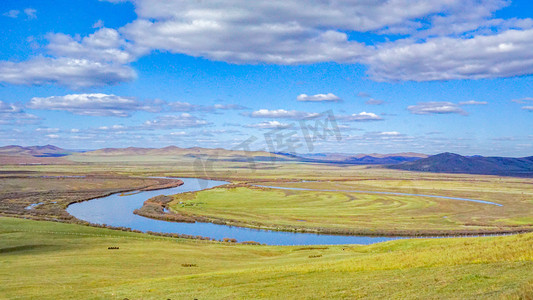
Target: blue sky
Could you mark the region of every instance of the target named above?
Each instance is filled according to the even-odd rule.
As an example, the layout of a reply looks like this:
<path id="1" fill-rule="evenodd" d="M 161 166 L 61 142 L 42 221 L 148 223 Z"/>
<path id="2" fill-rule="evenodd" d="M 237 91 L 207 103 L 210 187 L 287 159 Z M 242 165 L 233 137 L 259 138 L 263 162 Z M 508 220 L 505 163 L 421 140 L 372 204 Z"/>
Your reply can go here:
<path id="1" fill-rule="evenodd" d="M 390 153 L 411 151 L 432 154 L 446 151 L 469 155 L 529 156 L 533 154 L 533 6 L 530 1 L 479 0 L 309 1 L 164 1 L 146 0 L 124 1 L 45 1 L 3 0 L 0 8 L 0 145 L 19 145 L 51 144 L 73 149 L 137 146 L 141 147 L 196 146 L 236 149 L 251 139 L 250 149 L 305 152 Z M 323 125 L 327 117 L 341 135 L 329 134 L 316 137 L 311 147 L 307 144 L 301 126 Z M 264 135 L 279 137 L 279 142 L 268 144 Z"/>

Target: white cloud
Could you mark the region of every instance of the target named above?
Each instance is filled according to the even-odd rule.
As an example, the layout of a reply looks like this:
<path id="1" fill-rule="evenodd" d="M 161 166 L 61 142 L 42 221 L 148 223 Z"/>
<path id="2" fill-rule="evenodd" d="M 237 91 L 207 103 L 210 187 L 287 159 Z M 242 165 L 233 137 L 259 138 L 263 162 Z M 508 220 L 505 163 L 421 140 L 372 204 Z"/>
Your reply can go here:
<path id="1" fill-rule="evenodd" d="M 67 111 L 79 115 L 102 116 L 108 116 L 127 117 L 134 111 L 144 111 L 155 112 L 160 110 L 159 101 L 151 102 L 142 102 L 130 97 L 123 97 L 110 94 L 105 94 L 98 93 L 94 94 L 73 94 L 62 96 L 55 96 L 42 98 L 36 97 L 32 98 L 27 105 L 28 108 L 34 109 Z"/>
<path id="2" fill-rule="evenodd" d="M 19 124 L 17 125 L 31 124 L 35 124 L 39 122 L 40 118 L 32 114 L 27 113 L 19 106 L 15 104 L 9 103 L 4 102 L 0 100 L 0 125 L 12 125 Z"/>
<path id="3" fill-rule="evenodd" d="M 385 103 L 385 101 L 377 99 L 371 98 L 365 102 L 365 104 L 370 105 L 381 105 Z"/>
<path id="4" fill-rule="evenodd" d="M 178 132 L 174 132 L 170 133 L 170 135 L 175 136 L 186 136 L 188 135 L 185 131 L 182 131 Z"/>
<path id="5" fill-rule="evenodd" d="M 235 104 L 214 104 L 216 105 L 212 105 L 213 109 L 224 110 L 240 110 L 247 109 L 247 107 L 241 105 Z"/>
<path id="6" fill-rule="evenodd" d="M 167 115 L 158 117 L 156 120 L 151 120 L 147 121 L 143 124 L 145 129 L 157 129 L 155 128 L 164 129 L 177 128 L 198 127 L 205 126 L 210 124 L 208 121 L 200 119 L 191 115 L 187 113 L 183 113 L 180 115 Z"/>
<path id="7" fill-rule="evenodd" d="M 276 121 L 265 121 L 267 122 L 263 122 L 255 124 L 246 125 L 245 127 L 253 128 L 266 129 L 282 129 L 289 128 L 293 126 L 293 124 L 283 123 Z"/>
<path id="8" fill-rule="evenodd" d="M 93 86 L 111 85 L 126 81 L 130 81 L 136 78 L 136 74 L 134 70 L 127 66 L 112 63 L 98 62 L 83 59 L 61 58 L 37 57 L 27 61 L 19 62 L 0 61 L 0 82 L 14 84 L 39 85 L 55 83 L 73 88 L 79 88 Z"/>
<path id="9" fill-rule="evenodd" d="M 256 63 L 295 64 L 331 61 L 350 63 L 366 55 L 370 50 L 364 44 L 349 40 L 346 31 L 366 32 L 401 24 L 432 14 L 459 10 L 463 2 L 456 0 L 429 1 L 425 0 L 409 1 L 405 0 L 366 2 L 368 1 L 336 1 L 332 2 L 291 0 L 283 1 L 212 1 L 194 2 L 141 0 L 135 2 L 138 19 L 121 30 L 126 37 L 145 47 L 236 63 Z M 230 12 L 226 7 L 232 7 Z"/>
<path id="10" fill-rule="evenodd" d="M 359 122 L 374 121 L 378 121 L 383 120 L 381 117 L 374 113 L 366 112 L 363 112 L 359 113 L 355 113 L 351 115 L 347 116 L 342 116 L 338 117 L 338 119 L 346 121 L 355 121 Z"/>
<path id="11" fill-rule="evenodd" d="M 340 102 L 341 100 L 342 99 L 332 93 L 328 93 L 326 94 L 317 94 L 313 95 L 301 94 L 297 96 L 297 101 L 310 102 Z"/>
<path id="12" fill-rule="evenodd" d="M 92 26 L 92 28 L 100 28 L 104 27 L 104 21 L 100 19 L 99 20 L 95 22 Z"/>
<path id="13" fill-rule="evenodd" d="M 121 131 L 126 129 L 128 128 L 122 125 L 113 125 L 111 126 L 104 126 L 98 127 L 98 130 L 107 131 Z"/>
<path id="14" fill-rule="evenodd" d="M 25 10 L 24 8 L 24 13 L 25 13 L 28 19 L 35 19 L 37 18 L 36 13 L 37 11 L 35 9 L 31 8 L 26 8 Z"/>
<path id="15" fill-rule="evenodd" d="M 3 12 L 3 16 L 9 17 L 12 18 L 17 18 L 20 13 L 20 11 L 18 10 L 10 10 L 8 11 L 4 13 Z"/>
<path id="16" fill-rule="evenodd" d="M 493 13 L 511 3 L 507 0 L 405 0 L 349 1 L 295 0 L 273 1 L 269 0 L 241 1 L 233 0 L 185 1 L 134 0 L 138 19 L 119 29 L 102 28 L 103 22 L 94 23 L 97 32 L 82 38 L 58 33 L 49 35 L 48 55 L 17 63 L 0 60 L 0 81 L 12 84 L 44 84 L 55 83 L 73 88 L 114 84 L 135 79 L 135 71 L 127 65 L 153 50 L 165 51 L 238 64 L 304 64 L 326 62 L 366 64 L 370 78 L 380 81 L 423 81 L 507 77 L 533 74 L 533 27 L 533 19 L 497 19 Z M 383 40 L 392 42 L 359 42 L 353 32 L 366 32 L 383 36 Z M 333 101 L 318 94 L 301 101 Z M 36 12 L 29 8 L 24 10 L 29 19 Z M 16 17 L 20 12 L 16 10 L 3 15 Z M 405 38 L 398 40 L 396 34 L 402 34 Z M 369 104 L 377 104 L 377 100 L 368 100 Z M 123 0 L 108 0 L 115 3 Z"/>
<path id="17" fill-rule="evenodd" d="M 522 109 L 524 110 L 533 111 L 533 106 L 523 106 Z"/>
<path id="18" fill-rule="evenodd" d="M 107 28 L 101 28 L 94 33 L 82 38 L 74 37 L 60 33 L 47 35 L 49 42 L 47 49 L 50 55 L 34 57 L 22 62 L 0 61 L 0 81 L 12 84 L 40 85 L 53 83 L 76 89 L 95 86 L 112 85 L 122 82 L 130 81 L 136 78 L 136 72 L 126 64 L 135 60 L 146 51 L 142 47 L 134 46 L 124 40 L 116 30 Z"/>
<path id="19" fill-rule="evenodd" d="M 419 43 L 408 40 L 386 44 L 378 47 L 375 53 L 364 60 L 369 66 L 368 74 L 376 81 L 420 81 L 487 78 L 519 76 L 533 73 L 533 49 L 533 29 L 527 30 L 509 30 L 493 35 L 479 35 L 469 38 L 459 38 L 443 37 L 431 38 Z"/>
<path id="20" fill-rule="evenodd" d="M 468 114 L 457 105 L 457 104 L 449 102 L 427 102 L 425 103 L 418 103 L 417 105 L 407 106 L 409 111 L 414 114 L 449 114 L 453 113 L 465 115 Z"/>
<path id="21" fill-rule="evenodd" d="M 33 19 L 37 18 L 36 13 L 37 12 L 35 9 L 31 8 L 24 8 L 23 11 L 27 18 L 28 19 Z M 21 12 L 20 10 L 13 9 L 3 13 L 3 17 L 4 16 L 12 18 L 18 18 Z"/>
<path id="22" fill-rule="evenodd" d="M 134 47 L 123 39 L 120 35 L 117 30 L 108 28 L 100 28 L 94 33 L 80 39 L 69 36 L 61 33 L 49 34 L 47 36 L 49 43 L 47 47 L 50 53 L 56 56 L 83 59 L 87 59 L 99 62 L 109 62 L 122 64 L 129 63 L 145 52 L 140 48 Z"/>
<path id="23" fill-rule="evenodd" d="M 59 135 L 55 134 L 49 134 L 45 136 L 52 139 L 56 139 L 60 137 Z"/>
<path id="24" fill-rule="evenodd" d="M 186 102 L 169 102 L 168 105 L 172 111 L 188 112 L 197 111 L 210 112 L 214 112 L 217 110 L 242 110 L 247 108 L 241 105 L 233 104 L 219 104 L 211 105 L 205 106 L 207 105 L 201 105 L 193 104 Z"/>
<path id="25" fill-rule="evenodd" d="M 529 101 L 533 101 L 533 97 L 525 97 L 523 98 L 510 100 L 513 102 L 521 104 L 528 103 Z"/>
<path id="26" fill-rule="evenodd" d="M 59 128 L 36 128 L 35 132 L 36 131 L 38 132 L 51 133 L 56 133 L 60 131 Z"/>
<path id="27" fill-rule="evenodd" d="M 254 111 L 250 114 L 245 114 L 251 117 L 258 118 L 270 118 L 293 119 L 302 119 L 315 118 L 321 114 L 315 113 L 311 113 L 299 111 L 291 110 L 293 111 L 288 111 L 283 109 L 273 110 L 263 109 L 259 109 L 261 110 Z"/>
<path id="28" fill-rule="evenodd" d="M 470 100 L 468 101 L 459 102 L 459 105 L 486 105 L 489 103 L 485 101 L 480 101 Z"/>
<path id="29" fill-rule="evenodd" d="M 392 131 L 388 132 L 381 132 L 380 135 L 385 136 L 395 136 L 402 135 L 399 132 L 395 131 Z"/>

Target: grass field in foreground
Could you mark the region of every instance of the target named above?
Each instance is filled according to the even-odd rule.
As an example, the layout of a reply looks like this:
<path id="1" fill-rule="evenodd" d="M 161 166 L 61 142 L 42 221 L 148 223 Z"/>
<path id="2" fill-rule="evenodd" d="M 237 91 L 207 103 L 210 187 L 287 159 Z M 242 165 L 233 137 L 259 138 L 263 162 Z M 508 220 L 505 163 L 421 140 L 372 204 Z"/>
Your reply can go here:
<path id="1" fill-rule="evenodd" d="M 430 182 L 442 188 L 430 190 L 429 185 L 418 187 L 416 192 L 427 194 L 461 197 L 474 197 L 488 201 L 496 201 L 504 206 L 447 199 L 415 196 L 313 191 L 285 190 L 255 187 L 219 188 L 196 192 L 174 195 L 175 200 L 169 204 L 171 209 L 177 213 L 208 217 L 213 221 L 224 220 L 234 225 L 286 230 L 293 228 L 301 228 L 327 233 L 369 234 L 375 233 L 394 234 L 432 234 L 512 231 L 517 229 L 526 230 L 533 230 L 533 218 L 531 214 L 533 207 L 533 196 L 530 189 L 521 186 L 503 191 L 489 189 L 478 184 L 478 191 L 473 184 L 468 190 L 466 183 L 456 183 L 455 188 L 460 191 L 445 187 L 448 182 Z M 364 186 L 356 185 L 352 182 L 314 182 L 310 183 L 272 183 L 277 185 L 320 189 L 361 190 L 384 190 L 384 187 L 372 187 L 369 182 Z M 412 189 L 395 188 L 390 191 L 412 193 Z M 529 194 L 523 196 L 524 191 Z"/>
<path id="2" fill-rule="evenodd" d="M 353 299 L 357 297 L 380 298 L 459 298 L 463 299 L 496 298 L 527 299 L 533 292 L 533 234 L 497 237 L 441 239 L 400 240 L 366 246 L 337 246 L 287 247 L 235 245 L 174 239 L 67 224 L 7 218 L 0 218 L 0 297 L 11 298 L 70 299 L 104 298 L 109 299 L 209 299 L 282 298 L 286 299 L 339 298 Z M 119 247 L 119 250 L 108 250 L 108 247 Z"/>

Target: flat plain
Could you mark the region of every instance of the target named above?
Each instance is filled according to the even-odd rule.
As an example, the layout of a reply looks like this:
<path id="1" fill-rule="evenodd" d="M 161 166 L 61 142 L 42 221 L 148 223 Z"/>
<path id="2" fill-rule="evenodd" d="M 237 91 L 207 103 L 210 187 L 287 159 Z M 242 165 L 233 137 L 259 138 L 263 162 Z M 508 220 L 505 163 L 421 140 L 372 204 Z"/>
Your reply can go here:
<path id="1" fill-rule="evenodd" d="M 231 185 L 198 192 L 176 195 L 171 207 L 174 211 L 232 221 L 240 226 L 259 227 L 281 230 L 292 230 L 379 234 L 419 234 L 437 232 L 454 234 L 514 230 L 532 231 L 533 179 L 477 175 L 418 173 L 363 166 L 348 166 L 287 162 L 276 163 L 258 162 L 252 170 L 247 162 L 215 161 L 209 168 L 199 169 L 194 159 L 183 157 L 107 157 L 73 155 L 69 164 L 39 165 L 1 165 L 0 220 L 0 294 L 7 298 L 31 298 L 54 299 L 60 298 L 161 299 L 189 298 L 206 299 L 251 298 L 456 298 L 467 299 L 490 298 L 528 299 L 533 292 L 533 233 L 485 237 L 407 239 L 369 245 L 268 246 L 162 237 L 140 233 L 91 227 L 67 214 L 64 209 L 70 203 L 118 192 L 167 184 L 150 176 L 197 177 L 228 180 Z M 287 190 L 255 187 L 255 185 L 335 190 L 379 191 L 470 198 L 499 203 L 503 206 L 436 198 L 363 193 Z"/>

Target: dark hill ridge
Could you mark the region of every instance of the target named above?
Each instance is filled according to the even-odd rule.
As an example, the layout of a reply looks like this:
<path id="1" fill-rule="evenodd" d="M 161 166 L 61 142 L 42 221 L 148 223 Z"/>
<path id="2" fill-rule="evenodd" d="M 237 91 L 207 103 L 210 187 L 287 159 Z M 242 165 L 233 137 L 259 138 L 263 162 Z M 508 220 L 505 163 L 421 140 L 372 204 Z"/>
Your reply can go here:
<path id="1" fill-rule="evenodd" d="M 412 162 L 407 162 L 389 166 L 389 168 L 413 171 L 431 172 L 440 173 L 457 173 L 476 174 L 533 177 L 533 156 L 520 158 L 496 157 L 470 156 L 463 156 L 452 153 L 442 153 Z"/>
<path id="2" fill-rule="evenodd" d="M 428 156 L 424 154 L 408 152 L 409 153 L 381 154 L 376 153 L 368 154 L 358 154 L 328 153 L 301 154 L 287 153 L 275 153 L 278 154 L 283 155 L 289 158 L 304 162 L 338 164 L 354 165 L 377 164 L 397 164 L 402 162 L 413 161 L 428 157 Z"/>

